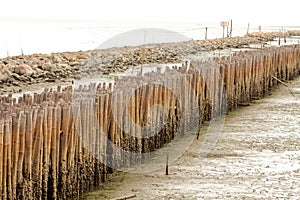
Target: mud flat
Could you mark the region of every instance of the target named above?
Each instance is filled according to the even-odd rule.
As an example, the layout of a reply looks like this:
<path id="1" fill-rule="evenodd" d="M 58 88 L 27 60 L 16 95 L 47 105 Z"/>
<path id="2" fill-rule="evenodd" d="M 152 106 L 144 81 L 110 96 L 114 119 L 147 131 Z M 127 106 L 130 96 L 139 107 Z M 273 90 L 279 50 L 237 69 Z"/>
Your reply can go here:
<path id="1" fill-rule="evenodd" d="M 213 58 L 206 61 L 194 59 L 189 65 L 187 61 L 179 67 L 175 66 L 134 76 L 127 76 L 116 78 L 114 82 L 84 85 L 78 87 L 70 86 L 63 88 L 58 85 L 57 90 L 46 89 L 41 93 L 25 94 L 13 99 L 12 94 L 0 97 L 0 156 L 0 194 L 1 199 L 63 199 L 75 197 L 101 184 L 117 169 L 143 163 L 150 157 L 152 153 L 170 143 L 176 138 L 189 134 L 205 122 L 218 116 L 222 113 L 232 111 L 240 105 L 247 105 L 252 99 L 259 99 L 268 94 L 270 89 L 283 81 L 291 80 L 299 75 L 300 67 L 299 59 L 300 49 L 299 44 L 290 46 L 274 47 L 234 53 L 229 57 Z M 77 57 L 72 59 L 73 53 L 63 54 L 62 58 L 49 55 L 46 60 L 49 65 L 47 69 L 42 69 L 47 65 L 38 64 L 32 67 L 21 58 L 16 60 L 9 58 L 3 68 L 5 76 L 30 77 L 46 72 L 40 80 L 49 83 L 56 83 L 56 79 L 48 79 L 47 72 L 54 70 L 48 61 L 63 59 L 72 76 L 72 69 L 80 71 L 79 75 L 92 73 L 97 71 L 103 59 L 91 59 L 87 63 L 82 52 L 78 52 Z M 165 54 L 161 53 L 161 49 L 150 54 L 143 54 L 143 48 L 138 50 L 136 60 L 143 61 L 148 56 L 158 55 L 159 59 L 165 61 L 165 57 L 176 61 L 173 51 Z M 107 69 L 121 69 L 116 61 L 108 64 Z M 41 55 L 31 55 L 31 58 L 36 57 L 36 62 L 45 63 L 45 58 Z M 2 82 L 1 86 L 9 87 L 9 78 Z M 79 68 L 76 59 L 81 59 L 85 64 Z M 220 157 L 218 153 L 206 155 L 212 157 Z M 60 75 L 60 70 L 51 73 L 55 76 Z M 61 61 L 56 61 L 55 67 L 61 66 Z M 22 62 L 22 64 L 9 64 L 9 62 Z M 73 78 L 81 78 L 75 72 Z M 226 155 L 235 157 L 235 153 Z M 98 55 L 96 49 L 92 54 Z M 108 71 L 101 74 L 108 74 L 112 71 Z M 64 80 L 71 77 L 67 76 Z"/>
<path id="2" fill-rule="evenodd" d="M 259 99 L 268 94 L 271 88 L 285 81 L 290 80 L 298 76 L 300 71 L 300 49 L 298 45 L 279 47 L 272 47 L 261 50 L 247 51 L 236 53 L 229 57 L 214 58 L 208 61 L 194 60 L 189 64 L 184 62 L 180 68 L 176 66 L 136 76 L 127 76 L 116 79 L 114 83 L 107 83 L 84 85 L 77 88 L 70 86 L 65 88 L 57 87 L 57 90 L 46 89 L 41 93 L 27 94 L 14 99 L 11 95 L 0 97 L 0 155 L 4 155 L 0 160 L 0 183 L 1 199 L 64 199 L 78 196 L 99 185 L 118 169 L 142 164 L 150 158 L 155 152 L 178 138 L 183 137 L 198 129 L 206 121 L 214 122 L 216 117 L 223 116 L 241 105 L 246 106 L 252 99 Z M 201 152 L 210 157 L 221 157 L 218 153 L 211 154 L 210 150 L 216 141 L 215 137 L 209 137 L 208 143 L 201 143 L 206 145 Z M 236 152 L 230 152 L 225 156 L 236 156 Z M 190 147 L 188 145 L 179 145 L 178 149 Z M 215 123 L 218 127 L 223 123 Z M 179 186 L 175 183 L 174 188 Z"/>
<path id="3" fill-rule="evenodd" d="M 148 173 L 129 173 L 121 172 L 114 174 L 104 186 L 93 192 L 88 193 L 82 196 L 83 199 L 110 199 L 125 196 L 135 195 L 135 199 L 297 199 L 300 191 L 300 134 L 299 129 L 300 117 L 300 78 L 288 83 L 292 89 L 294 96 L 290 93 L 288 88 L 283 85 L 278 86 L 264 99 L 252 101 L 251 106 L 239 108 L 226 116 L 225 122 L 217 143 L 210 153 L 205 156 L 199 154 L 210 123 L 205 123 L 201 130 L 201 136 L 199 140 L 195 139 L 186 152 L 176 161 L 169 166 L 169 175 L 165 176 L 165 168 Z"/>

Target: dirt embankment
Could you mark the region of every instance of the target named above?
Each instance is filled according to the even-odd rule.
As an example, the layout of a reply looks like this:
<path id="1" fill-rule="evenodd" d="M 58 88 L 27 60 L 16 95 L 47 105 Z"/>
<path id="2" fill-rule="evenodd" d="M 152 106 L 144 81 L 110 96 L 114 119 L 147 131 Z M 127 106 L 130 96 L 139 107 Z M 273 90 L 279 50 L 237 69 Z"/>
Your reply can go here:
<path id="1" fill-rule="evenodd" d="M 22 55 L 0 59 L 0 95 L 24 91 L 28 85 L 51 82 L 64 82 L 74 80 L 93 73 L 104 74 L 109 74 L 115 72 L 122 72 L 126 70 L 130 67 L 142 64 L 157 63 L 159 64 L 180 62 L 185 56 L 198 54 L 203 51 L 231 48 L 240 48 L 247 47 L 251 44 L 262 44 L 282 35 L 284 33 L 253 33 L 243 37 L 238 37 L 218 39 L 182 42 L 161 44 L 147 45 L 136 47 L 131 47 L 113 48 L 102 50 L 94 50 L 74 52 L 66 52 L 47 54 Z M 300 31 L 289 31 L 284 35 L 289 36 L 300 35 Z"/>

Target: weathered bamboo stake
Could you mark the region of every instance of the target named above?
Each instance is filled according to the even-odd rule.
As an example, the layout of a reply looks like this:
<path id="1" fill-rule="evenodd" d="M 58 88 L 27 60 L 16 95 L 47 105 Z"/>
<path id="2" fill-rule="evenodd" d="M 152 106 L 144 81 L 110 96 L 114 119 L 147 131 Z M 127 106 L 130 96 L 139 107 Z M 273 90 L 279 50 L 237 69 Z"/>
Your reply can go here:
<path id="1" fill-rule="evenodd" d="M 50 169 L 51 177 L 51 184 L 52 182 L 51 188 L 48 189 L 53 193 L 48 195 L 53 199 L 57 199 L 57 134 L 57 127 L 58 113 L 58 109 L 57 107 L 53 107 L 52 110 L 52 122 L 49 122 L 48 120 L 48 124 L 52 124 L 51 137 L 51 155 L 50 153 L 51 165 Z M 49 120 L 51 119 L 50 117 Z"/>
<path id="2" fill-rule="evenodd" d="M 220 103 L 219 100 L 219 72 L 220 74 L 219 69 L 220 66 L 219 65 L 217 69 L 216 67 L 213 71 L 213 86 L 214 84 L 213 91 L 213 106 L 212 111 L 214 116 L 212 117 L 216 117 L 220 114 L 218 113 L 219 109 L 218 108 Z"/>
<path id="3" fill-rule="evenodd" d="M 205 111 L 205 99 L 204 101 L 205 95 L 205 83 L 203 71 L 201 71 L 203 70 L 199 71 L 199 83 L 200 81 L 199 90 L 199 106 L 200 112 L 199 110 L 200 114 L 199 112 L 200 124 L 202 124 L 203 123 L 205 119 L 204 115 Z"/>
<path id="4" fill-rule="evenodd" d="M 129 161 L 129 165 L 137 163 L 136 162 L 135 157 L 134 157 L 136 149 L 135 134 L 135 111 L 134 92 L 135 89 L 134 89 L 131 84 L 135 84 L 131 81 L 133 80 L 129 80 L 129 86 L 127 96 L 128 94 L 128 99 L 127 97 L 128 102 L 125 102 L 126 106 L 128 106 L 128 118 L 126 119 L 128 124 L 128 136 L 129 154 L 130 158 Z"/>
<path id="5" fill-rule="evenodd" d="M 94 181 L 97 176 L 96 171 L 95 171 L 97 167 L 97 159 L 96 142 L 97 131 L 96 122 L 96 111 L 95 113 L 96 104 L 94 99 L 91 99 L 90 108 L 91 114 L 90 114 L 91 132 L 90 143 L 91 141 L 91 152 L 95 168 L 94 169 L 94 177 L 95 175 Z M 94 96 L 93 98 L 95 98 Z"/>
<path id="6" fill-rule="evenodd" d="M 163 98 L 162 93 L 163 95 L 163 89 L 161 82 L 160 82 L 158 86 L 158 91 L 157 108 L 157 116 L 158 121 L 157 122 L 158 128 L 156 132 L 157 135 L 158 133 L 158 139 L 160 142 L 160 149 L 165 143 L 165 131 L 164 116 L 165 114 L 163 108 L 164 110 Z"/>
<path id="7" fill-rule="evenodd" d="M 201 117 L 201 105 L 202 101 L 201 103 L 202 94 L 201 91 L 202 93 L 202 88 L 201 81 L 202 83 L 200 71 L 198 71 L 198 68 L 195 72 L 195 90 L 194 88 L 195 97 L 197 105 L 197 110 L 198 108 L 196 115 L 197 113 L 198 118 L 198 122 L 195 123 L 199 123 L 198 124 L 197 136 L 199 136 L 198 134 L 200 134 L 200 130 L 202 122 Z"/>
<path id="8" fill-rule="evenodd" d="M 78 124 L 77 124 L 79 116 L 79 108 L 78 103 L 73 103 L 72 108 L 71 107 L 72 111 L 71 119 L 72 117 L 71 130 L 71 134 L 70 132 L 69 137 L 68 144 L 69 142 L 68 149 L 68 165 L 67 163 L 68 169 L 68 174 L 69 174 L 68 178 L 68 182 L 70 186 L 69 188 L 70 192 L 70 195 L 75 197 L 77 194 L 77 188 L 75 184 L 73 184 L 77 182 L 75 175 L 77 174 L 76 158 L 77 160 L 76 154 L 76 150 L 78 146 L 77 143 L 77 139 L 78 137 L 77 132 L 77 128 Z"/>
<path id="9" fill-rule="evenodd" d="M 60 145 L 59 165 L 59 189 L 61 194 L 60 197 L 64 199 L 66 198 L 67 188 L 66 190 L 67 176 L 67 160 L 68 140 L 69 131 L 70 117 L 70 106 L 66 104 L 63 104 L 61 105 L 62 109 L 62 119 L 61 123 L 62 123 L 61 127 L 60 138 L 59 146 Z"/>
<path id="10" fill-rule="evenodd" d="M 212 69 L 206 69 L 205 72 L 206 73 L 205 80 L 205 87 L 206 85 L 205 90 L 205 112 L 204 117 L 205 115 L 205 121 L 209 121 L 211 118 L 211 96 L 212 90 L 211 86 L 212 88 L 211 79 L 211 75 L 210 70 Z"/>
<path id="11" fill-rule="evenodd" d="M 150 132 L 149 130 L 148 136 L 150 137 L 149 142 L 149 151 L 150 153 L 154 151 L 156 147 L 155 133 L 154 128 L 154 118 L 153 111 L 151 108 L 151 106 L 155 104 L 155 97 L 154 99 L 155 91 L 155 87 L 153 83 L 149 83 L 148 85 L 149 87 L 149 91 L 147 95 L 148 100 L 147 103 L 145 112 L 148 112 L 144 114 L 146 115 L 146 117 L 149 127 Z"/>
<path id="12" fill-rule="evenodd" d="M 19 138 L 20 122 L 20 118 L 14 112 L 12 115 L 12 152 L 13 160 L 12 168 L 13 166 L 12 173 L 12 198 L 15 199 L 17 198 L 17 172 L 18 168 L 19 150 L 19 142 L 20 142 Z"/>
<path id="13" fill-rule="evenodd" d="M 108 115 L 107 120 L 109 128 L 108 129 L 108 137 L 111 142 L 109 143 L 111 144 L 110 149 L 110 154 L 111 154 L 110 158 L 111 164 L 114 168 L 118 165 L 116 157 L 117 157 L 117 150 L 115 146 L 116 144 L 116 131 L 117 129 L 114 116 L 115 112 L 114 114 L 116 107 L 116 103 L 115 102 L 111 102 L 115 100 L 112 95 L 113 94 L 109 93 L 108 98 L 108 102 L 107 106 L 109 106 L 105 109 L 108 109 L 107 113 Z M 112 108 L 113 107 L 115 108 Z"/>
<path id="14" fill-rule="evenodd" d="M 177 123 L 180 119 L 180 106 L 179 99 L 176 94 L 173 95 L 172 93 L 170 101 L 171 108 L 170 111 L 171 128 L 170 126 L 171 133 L 170 134 L 170 139 L 174 139 L 177 134 L 178 128 L 178 123 Z M 174 93 L 173 90 L 176 92 L 177 91 L 173 88 L 176 88 L 174 78 L 170 78 L 168 81 L 168 85 L 169 84 L 172 91 Z"/>
<path id="15" fill-rule="evenodd" d="M 23 168 L 24 162 L 25 146 L 25 142 L 26 124 L 26 115 L 22 112 L 21 111 L 20 116 L 19 139 L 19 153 L 18 157 L 17 178 L 17 184 L 19 192 L 18 191 L 19 195 L 16 197 L 19 199 L 23 198 L 25 196 L 24 191 L 24 187 Z"/>
<path id="16" fill-rule="evenodd" d="M 253 77 L 252 72 L 253 74 L 252 65 L 252 57 L 248 57 L 247 60 L 247 75 L 248 73 L 247 77 L 248 81 L 247 79 L 247 90 L 248 96 L 247 94 L 248 101 L 250 101 L 252 96 L 252 75 Z"/>
<path id="17" fill-rule="evenodd" d="M 7 197 L 8 199 L 12 199 L 13 198 L 12 187 L 12 171 L 13 165 L 12 167 L 13 162 L 12 157 L 12 119 L 10 116 L 7 121 L 7 123 L 5 127 L 6 140 L 7 146 Z"/>
<path id="18" fill-rule="evenodd" d="M 240 85 L 239 92 L 240 90 L 240 95 L 238 104 L 245 102 L 245 81 L 244 83 L 245 77 L 245 67 L 244 63 L 245 64 L 243 61 L 245 60 L 241 60 L 239 63 L 239 67 L 240 79 L 239 81 Z"/>
<path id="19" fill-rule="evenodd" d="M 290 92 L 293 96 L 294 98 L 295 96 L 289 85 L 283 82 L 277 78 L 273 76 L 271 77 L 276 80 L 288 88 Z"/>
<path id="20" fill-rule="evenodd" d="M 99 118 L 101 134 L 100 140 L 101 152 L 102 173 L 102 181 L 105 181 L 107 177 L 106 175 L 107 173 L 107 141 L 108 143 L 107 136 L 107 130 L 105 126 L 106 126 L 105 105 L 105 95 L 102 94 L 100 97 L 100 106 L 99 110 L 100 108 L 99 114 L 100 112 L 100 120 Z"/>
<path id="21" fill-rule="evenodd" d="M 85 115 L 86 119 L 86 147 L 87 153 L 91 153 L 92 145 L 91 137 L 92 131 L 91 133 L 92 128 L 91 117 L 91 99 L 88 97 L 87 96 L 86 103 L 87 103 L 86 106 L 86 117 Z M 89 157 L 88 156 L 88 161 L 91 162 L 91 158 Z"/>
<path id="22" fill-rule="evenodd" d="M 287 80 L 287 72 L 286 59 L 287 55 L 286 50 L 284 47 L 282 50 L 282 70 L 281 68 L 282 72 L 282 78 L 285 80 Z"/>
<path id="23" fill-rule="evenodd" d="M 102 103 L 99 96 L 97 96 L 96 101 L 96 112 L 97 122 L 96 120 L 97 126 L 97 131 L 96 144 L 96 148 L 98 148 L 97 153 L 99 165 L 99 184 L 102 180 L 103 167 L 102 169 L 103 162 L 103 151 L 102 140 L 103 135 L 101 123 L 102 121 L 102 114 L 100 110 L 101 106 L 101 102 Z"/>
<path id="24" fill-rule="evenodd" d="M 1 199 L 4 199 L 5 197 L 6 190 L 4 180 L 5 182 L 5 178 L 6 174 L 3 172 L 5 171 L 4 168 L 6 161 L 4 158 L 4 123 L 1 118 L 0 121 L 0 195 Z"/>
<path id="25" fill-rule="evenodd" d="M 142 127 L 144 127 L 142 134 L 143 136 L 142 143 L 143 161 L 149 158 L 150 158 L 150 151 L 152 138 L 149 132 L 150 128 L 150 120 L 148 116 L 149 116 L 150 112 L 150 102 L 149 98 L 151 86 L 148 83 L 144 88 L 142 96 L 142 104 L 144 109 L 141 109 L 142 115 Z"/>
<path id="26" fill-rule="evenodd" d="M 34 133 L 33 140 L 33 165 L 35 166 L 33 172 L 33 179 L 35 191 L 36 196 L 35 194 L 34 197 L 37 198 L 41 198 L 42 196 L 42 185 L 41 174 L 42 170 L 41 165 L 43 157 L 42 158 L 43 151 L 42 147 L 43 137 L 43 129 L 44 111 L 42 110 L 37 110 L 37 120 Z"/>
<path id="27" fill-rule="evenodd" d="M 272 51 L 269 53 L 271 54 L 270 63 L 270 69 L 271 69 L 269 77 L 270 85 L 270 87 L 273 87 L 274 86 L 274 82 L 276 82 L 270 77 L 272 76 L 276 76 L 276 70 L 275 66 L 276 54 Z"/>
<path id="28" fill-rule="evenodd" d="M 165 118 L 166 106 L 164 100 L 164 89 L 162 81 L 163 77 L 162 76 L 160 82 L 158 86 L 159 90 L 159 93 L 158 104 L 160 108 L 159 109 L 159 128 L 160 126 L 159 130 L 160 134 L 159 133 L 161 144 L 162 147 L 165 143 L 166 145 L 166 116 Z"/>
<path id="29" fill-rule="evenodd" d="M 236 98 L 235 95 L 235 81 L 236 83 L 235 76 L 235 64 L 236 63 L 232 62 L 229 67 L 230 69 L 230 93 L 231 109 L 232 109 L 236 108 L 235 99 Z"/>
<path id="30" fill-rule="evenodd" d="M 3 147 L 3 183 L 3 194 L 2 192 L 3 199 L 5 199 L 9 198 L 9 195 L 7 191 L 9 183 L 8 185 L 8 181 L 9 177 L 8 171 L 8 167 L 10 167 L 10 165 L 8 161 L 10 161 L 8 150 L 10 147 L 9 148 L 10 140 L 9 142 L 11 134 L 9 128 L 9 123 L 6 119 L 6 121 L 4 121 L 4 126 Z"/>
<path id="31" fill-rule="evenodd" d="M 40 142 L 39 147 L 40 151 L 39 158 L 39 179 L 38 177 L 39 181 L 40 195 L 39 195 L 41 200 L 43 197 L 44 192 L 43 189 L 43 183 L 44 165 L 44 143 L 46 143 L 47 139 L 48 138 L 44 137 L 44 133 L 47 131 L 47 127 L 44 126 L 44 123 L 47 119 L 46 115 L 47 113 L 47 109 L 43 108 L 42 108 L 41 112 L 42 118 L 41 125 Z M 41 99 L 41 96 L 40 97 Z"/>
<path id="32" fill-rule="evenodd" d="M 180 96 L 175 95 L 175 96 L 172 97 L 172 105 L 174 105 L 174 111 L 172 113 L 173 122 L 172 125 L 172 133 L 171 135 L 172 139 L 173 139 L 180 134 L 178 133 L 180 128 L 180 122 L 182 115 L 182 111 L 180 99 Z M 177 83 L 176 79 L 172 78 L 171 81 L 171 85 L 173 89 L 175 89 L 177 95 L 177 93 L 179 91 L 176 91 L 177 87 L 176 83 Z"/>
<path id="33" fill-rule="evenodd" d="M 48 181 L 50 164 L 51 144 L 52 130 L 52 126 L 53 118 L 52 120 L 53 112 L 53 107 L 49 106 L 45 106 L 44 108 L 44 112 L 45 116 L 44 115 L 43 132 L 43 147 L 44 145 L 43 154 L 43 175 L 42 179 L 43 181 L 42 186 L 43 192 L 42 197 L 43 199 L 47 199 L 48 195 Z"/>
<path id="34" fill-rule="evenodd" d="M 170 138 L 170 121 L 169 110 L 171 109 L 170 106 L 170 101 L 167 86 L 167 77 L 163 77 L 163 82 L 161 88 L 162 86 L 162 97 L 163 113 L 163 123 L 164 133 L 163 137 L 164 141 L 164 144 L 169 143 L 171 141 Z"/>
<path id="35" fill-rule="evenodd" d="M 83 147 L 82 153 L 82 157 L 83 161 L 82 172 L 80 179 L 82 180 L 82 185 L 81 190 L 83 191 L 88 189 L 88 180 L 90 176 L 89 172 L 89 168 L 88 168 L 90 160 L 89 159 L 89 153 L 88 155 L 89 149 L 89 126 L 88 128 L 89 123 L 88 112 L 89 112 L 88 107 L 89 102 L 88 101 L 84 101 L 82 105 L 84 114 L 82 116 L 83 123 L 82 130 L 82 149 Z M 85 86 L 84 86 L 84 92 L 86 96 L 87 87 Z M 85 98 L 87 97 L 85 96 L 84 96 Z"/>
<path id="36" fill-rule="evenodd" d="M 84 164 L 85 160 L 84 155 L 84 151 L 86 140 L 86 133 L 85 135 L 86 127 L 86 102 L 83 102 L 81 98 L 80 101 L 80 117 L 79 122 L 80 126 L 79 139 L 78 155 L 79 161 L 78 166 L 78 170 L 82 172 L 79 174 L 77 174 L 78 184 L 78 190 L 80 194 L 83 190 L 84 179 L 83 181 L 84 174 Z"/>
<path id="37" fill-rule="evenodd" d="M 76 124 L 76 131 L 77 135 L 75 137 L 75 148 L 76 146 L 75 155 L 76 160 L 75 165 L 76 173 L 74 178 L 75 178 L 77 184 L 76 185 L 76 195 L 79 200 L 79 195 L 81 191 L 80 188 L 80 183 L 81 185 L 80 178 L 80 174 L 78 173 L 81 169 L 82 163 L 82 139 L 81 141 L 82 135 L 82 129 L 81 116 L 82 111 L 81 102 L 75 102 L 78 103 L 74 106 L 78 106 L 78 112 L 75 124 Z"/>
<path id="38" fill-rule="evenodd" d="M 105 111 L 106 127 L 106 133 L 109 140 L 107 147 L 108 156 L 108 160 L 107 160 L 110 165 L 109 168 L 109 173 L 112 173 L 115 165 L 115 160 L 114 135 L 115 134 L 114 132 L 115 130 L 113 124 L 113 117 L 111 107 L 111 97 L 112 95 L 109 91 L 105 96 Z"/>
<path id="39" fill-rule="evenodd" d="M 136 128 L 136 146 L 138 155 L 138 159 L 137 162 L 140 163 L 142 162 L 142 140 L 143 136 L 142 129 L 143 128 L 142 121 L 142 112 L 143 106 L 142 108 L 143 102 L 143 92 L 145 89 L 144 87 L 140 86 L 137 90 L 137 95 L 135 96 L 135 100 L 137 104 L 136 105 L 136 110 L 135 112 L 136 116 L 136 120 L 135 124 Z"/>
<path id="40" fill-rule="evenodd" d="M 68 151 L 68 164 L 69 168 L 68 170 L 70 175 L 69 176 L 68 183 L 78 183 L 76 184 L 70 184 L 72 185 L 70 188 L 72 196 L 77 197 L 78 197 L 79 193 L 78 186 L 79 182 L 77 178 L 77 171 L 79 168 L 79 159 L 78 154 L 79 150 L 78 149 L 80 145 L 79 143 L 80 133 L 80 103 L 76 102 L 72 104 L 72 126 L 70 143 Z"/>
<path id="41" fill-rule="evenodd" d="M 134 195 L 129 195 L 116 198 L 112 199 L 113 200 L 126 200 L 136 197 L 136 194 L 132 194 Z"/>
<path id="42" fill-rule="evenodd" d="M 33 119 L 32 114 L 32 110 L 26 110 L 25 115 L 26 113 L 26 123 L 25 142 L 25 151 L 24 170 L 24 177 L 26 181 L 26 190 L 25 192 L 26 198 L 32 198 L 32 150 L 33 132 L 32 121 Z"/>
<path id="43" fill-rule="evenodd" d="M 108 171 L 107 165 L 108 166 L 110 161 L 108 156 L 110 152 L 109 151 L 109 147 L 108 132 L 107 121 L 106 123 L 107 117 L 107 101 L 108 101 L 106 93 L 102 93 L 100 96 L 100 104 L 99 110 L 100 108 L 99 114 L 100 112 L 100 119 L 99 117 L 101 135 L 100 139 L 101 149 L 101 162 L 103 163 L 102 168 L 102 180 L 105 181 L 107 177 L 106 176 L 106 175 Z"/>
<path id="44" fill-rule="evenodd" d="M 148 116 L 150 107 L 148 98 L 149 92 L 149 84 L 146 84 L 143 88 L 142 92 L 140 114 L 141 119 L 141 123 L 140 125 L 142 126 L 141 135 L 142 135 L 141 144 L 140 143 L 142 150 L 142 162 L 150 157 L 149 150 L 150 138 L 151 140 L 149 133 L 149 120 Z"/>
<path id="45" fill-rule="evenodd" d="M 57 109 L 56 110 L 57 114 L 56 129 L 56 135 L 57 133 L 56 140 L 56 160 L 57 158 L 56 165 L 56 170 L 57 170 L 56 174 L 57 186 L 56 184 L 57 190 L 57 194 L 59 198 L 62 193 L 59 187 L 59 179 L 60 173 L 59 175 L 60 167 L 60 151 L 61 151 L 60 147 L 60 143 L 61 139 L 60 138 L 61 132 L 62 112 L 62 106 L 57 103 L 54 104 L 57 105 Z M 57 100 L 57 96 L 55 96 L 56 102 Z"/>
<path id="46" fill-rule="evenodd" d="M 207 110 L 207 119 L 210 120 L 214 117 L 214 111 L 213 113 L 214 109 L 214 97 L 215 93 L 214 86 L 214 68 L 209 68 L 208 73 L 208 87 L 209 85 L 207 92 L 208 90 L 207 101 L 208 105 Z"/>
<path id="47" fill-rule="evenodd" d="M 239 105 L 239 103 L 243 101 L 243 76 L 244 78 L 243 73 L 243 68 L 242 63 L 238 61 L 237 63 L 238 77 L 238 82 L 237 93 L 238 91 L 237 105 Z"/>
<path id="48" fill-rule="evenodd" d="M 123 126 L 123 117 L 122 119 L 123 112 L 122 107 L 123 97 L 120 92 L 117 92 L 115 95 L 116 98 L 114 100 L 115 105 L 113 106 L 116 106 L 114 116 L 114 121 L 117 131 L 115 136 L 116 146 L 119 148 L 117 154 L 117 159 L 119 163 L 116 165 L 119 167 L 123 166 L 125 164 L 121 161 L 123 160 L 122 156 L 121 147 L 121 140 L 123 140 L 122 128 Z"/>
<path id="49" fill-rule="evenodd" d="M 94 128 L 94 139 L 93 143 L 94 147 L 93 156 L 94 154 L 95 170 L 94 185 L 97 186 L 101 183 L 101 163 L 99 158 L 100 154 L 100 143 L 99 139 L 100 135 L 99 124 L 98 120 L 99 116 L 98 109 L 98 100 L 96 96 L 93 106 L 94 114 L 93 118 Z"/>
<path id="50" fill-rule="evenodd" d="M 257 71 L 256 60 L 254 56 L 253 56 L 251 60 L 252 62 L 252 67 L 251 71 L 252 69 L 251 86 L 251 94 L 252 94 L 251 96 L 253 100 L 254 98 L 254 100 L 259 98 L 257 91 Z"/>
<path id="51" fill-rule="evenodd" d="M 159 133 L 160 129 L 159 124 L 160 124 L 159 117 L 160 111 L 158 106 L 156 106 L 152 108 L 153 112 L 154 112 L 152 117 L 153 119 L 153 134 L 155 137 L 155 148 L 158 149 L 161 147 L 160 137 L 158 133 Z M 154 98 L 154 103 L 150 106 L 159 105 L 159 88 L 157 84 L 153 84 L 154 90 L 154 94 L 152 98 Z"/>
<path id="52" fill-rule="evenodd" d="M 193 119 L 194 115 L 193 113 L 195 109 L 193 104 L 194 102 L 194 96 L 191 90 L 191 87 L 189 83 L 192 81 L 193 76 L 191 74 L 187 73 L 186 72 L 185 77 L 186 81 L 185 79 L 186 90 L 188 111 L 188 119 L 187 123 L 188 127 L 187 132 L 191 131 L 193 127 Z"/>
<path id="53" fill-rule="evenodd" d="M 88 122 L 89 129 L 88 136 L 89 150 L 88 148 L 89 160 L 89 176 L 89 181 L 88 179 L 90 185 L 89 187 L 93 186 L 94 185 L 95 175 L 95 163 L 94 146 L 95 146 L 94 142 L 95 131 L 93 119 L 94 118 L 93 114 L 94 112 L 93 107 L 94 103 L 92 98 L 89 98 L 88 104 L 88 108 L 89 114 L 87 117 L 89 118 L 89 124 Z"/>
<path id="54" fill-rule="evenodd" d="M 7 138 L 8 140 L 7 150 L 7 154 L 8 160 L 7 158 L 8 168 L 7 170 L 8 174 L 7 181 L 8 181 L 7 185 L 8 185 L 7 189 L 8 194 L 8 198 L 11 199 L 13 198 L 12 187 L 12 170 L 13 166 L 12 153 L 12 148 L 11 150 L 12 142 L 12 121 L 11 117 L 9 117 L 8 124 L 9 134 Z"/>
<path id="55" fill-rule="evenodd" d="M 225 67 L 224 65 L 220 65 L 220 67 L 219 80 L 218 85 L 219 83 L 219 92 L 218 90 L 219 96 L 219 101 L 218 99 L 219 103 L 218 112 L 221 117 L 224 113 L 225 115 L 226 109 L 226 97 L 225 84 L 224 86 L 225 82 Z"/>
<path id="56" fill-rule="evenodd" d="M 188 110 L 189 105 L 188 98 L 188 88 L 186 82 L 187 84 L 187 75 L 185 74 L 181 74 L 179 77 L 179 85 L 177 85 L 177 87 L 181 85 L 181 94 L 180 92 L 182 103 L 183 117 L 180 119 L 183 120 L 183 129 L 180 136 L 184 136 L 185 134 L 188 130 L 189 112 L 189 108 Z"/>

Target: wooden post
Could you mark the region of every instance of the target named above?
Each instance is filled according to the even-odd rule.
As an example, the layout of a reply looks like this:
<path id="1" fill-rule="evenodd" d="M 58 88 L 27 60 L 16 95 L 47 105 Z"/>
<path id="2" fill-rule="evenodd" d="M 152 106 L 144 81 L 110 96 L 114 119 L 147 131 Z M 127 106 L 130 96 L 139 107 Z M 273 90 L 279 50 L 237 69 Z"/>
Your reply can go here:
<path id="1" fill-rule="evenodd" d="M 248 23 L 247 30 L 247 34 L 249 34 L 249 31 L 250 23 Z"/>
<path id="2" fill-rule="evenodd" d="M 232 19 L 230 22 L 230 37 L 232 37 L 232 32 L 233 28 Z"/>
<path id="3" fill-rule="evenodd" d="M 168 175 L 169 173 L 169 162 L 168 164 L 169 160 L 169 153 L 167 153 L 166 160 L 166 173 L 164 174 Z"/>

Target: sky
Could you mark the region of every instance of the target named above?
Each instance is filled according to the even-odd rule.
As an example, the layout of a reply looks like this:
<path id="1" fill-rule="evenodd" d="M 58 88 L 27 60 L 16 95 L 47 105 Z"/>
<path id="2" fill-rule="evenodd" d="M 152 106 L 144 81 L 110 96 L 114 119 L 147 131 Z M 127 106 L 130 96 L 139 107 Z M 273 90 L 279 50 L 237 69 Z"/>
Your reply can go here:
<path id="1" fill-rule="evenodd" d="M 237 23 L 254 23 L 258 25 L 287 25 L 300 26 L 300 21 L 299 0 L 286 0 L 277 2 L 266 0 L 248 0 L 244 1 L 226 0 L 209 0 L 205 1 L 199 0 L 145 0 L 89 0 L 9 0 L 1 2 L 1 6 L 0 19 L 17 18 L 52 19 L 78 19 L 107 20 L 152 21 L 194 22 L 216 22 L 232 20 Z"/>

